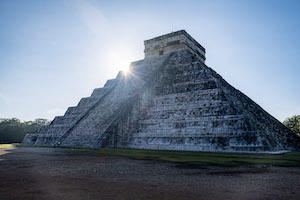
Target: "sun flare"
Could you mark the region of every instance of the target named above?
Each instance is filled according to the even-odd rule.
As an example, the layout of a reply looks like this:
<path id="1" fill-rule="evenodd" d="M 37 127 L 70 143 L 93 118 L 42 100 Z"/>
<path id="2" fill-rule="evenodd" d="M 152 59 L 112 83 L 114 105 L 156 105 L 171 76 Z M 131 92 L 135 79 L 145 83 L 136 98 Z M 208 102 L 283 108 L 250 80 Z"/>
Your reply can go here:
<path id="1" fill-rule="evenodd" d="M 130 68 L 128 67 L 126 68 L 121 69 L 121 70 L 126 77 L 130 72 Z"/>
<path id="2" fill-rule="evenodd" d="M 109 56 L 108 58 L 111 66 L 114 66 L 114 68 L 120 71 L 125 75 L 129 75 L 131 73 L 130 70 L 130 64 L 134 58 L 135 56 L 133 52 L 135 51 L 128 49 L 129 44 L 124 44 L 126 43 L 122 44 L 112 45 L 114 48 L 110 49 L 108 55 Z"/>

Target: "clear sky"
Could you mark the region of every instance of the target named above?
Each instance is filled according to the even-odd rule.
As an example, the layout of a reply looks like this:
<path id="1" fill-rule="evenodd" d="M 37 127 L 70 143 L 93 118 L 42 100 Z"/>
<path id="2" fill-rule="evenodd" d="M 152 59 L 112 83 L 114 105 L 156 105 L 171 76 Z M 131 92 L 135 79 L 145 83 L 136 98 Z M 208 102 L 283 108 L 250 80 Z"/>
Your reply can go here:
<path id="1" fill-rule="evenodd" d="M 144 40 L 174 31 L 184 29 L 202 45 L 206 48 L 207 65 L 215 70 L 228 82 L 251 98 L 273 116 L 282 121 L 286 118 L 300 113 L 300 66 L 299 62 L 300 52 L 300 1 L 285 0 L 249 0 L 223 1 L 205 0 L 185 0 L 181 1 L 171 0 L 132 1 L 128 0 L 121 1 L 87 0 L 0 0 L 0 118 L 7 117 L 15 117 L 25 120 L 32 120 L 36 118 L 43 118 L 52 119 L 57 115 L 63 115 L 67 107 L 76 105 L 82 97 L 90 96 L 94 88 L 102 87 L 107 80 L 115 77 L 120 69 L 127 68 L 131 61 L 143 59 Z"/>

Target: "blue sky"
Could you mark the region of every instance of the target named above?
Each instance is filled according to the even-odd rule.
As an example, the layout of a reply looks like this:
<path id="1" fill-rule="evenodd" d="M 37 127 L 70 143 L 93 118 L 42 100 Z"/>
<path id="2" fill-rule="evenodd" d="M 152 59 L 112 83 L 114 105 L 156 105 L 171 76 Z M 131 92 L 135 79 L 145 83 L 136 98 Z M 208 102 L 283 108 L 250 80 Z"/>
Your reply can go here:
<path id="1" fill-rule="evenodd" d="M 300 53 L 300 1 L 284 0 L 279 1 L 275 0 L 197 1 L 167 1 L 144 1 L 60 0 L 0 0 L 0 117 L 15 117 L 25 120 L 32 120 L 36 118 L 44 118 L 53 119 L 55 115 L 63 115 L 67 107 L 76 105 L 81 98 L 90 95 L 94 88 L 102 87 L 107 80 L 115 77 L 120 70 L 128 67 L 131 61 L 143 59 L 143 41 L 147 39 L 178 30 L 184 29 L 202 45 L 206 48 L 207 65 L 215 70 L 228 82 L 251 98 L 268 112 L 281 121 L 286 118 L 300 113 L 300 66 L 298 61 Z"/>

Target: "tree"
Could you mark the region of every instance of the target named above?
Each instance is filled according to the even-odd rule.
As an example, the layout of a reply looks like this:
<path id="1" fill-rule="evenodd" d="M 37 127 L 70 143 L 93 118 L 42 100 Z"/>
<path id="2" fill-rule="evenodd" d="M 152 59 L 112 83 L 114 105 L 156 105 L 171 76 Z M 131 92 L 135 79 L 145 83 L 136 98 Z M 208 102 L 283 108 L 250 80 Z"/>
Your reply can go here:
<path id="1" fill-rule="evenodd" d="M 36 119 L 33 121 L 21 122 L 19 119 L 15 118 L 4 118 L 0 119 L 0 143 L 16 143 L 21 142 L 26 134 L 32 134 L 36 132 L 41 126 L 47 125 L 51 122 L 50 121 L 46 119 Z"/>
<path id="2" fill-rule="evenodd" d="M 296 115 L 290 118 L 288 118 L 282 123 L 289 128 L 299 136 L 300 136 L 300 115 Z"/>

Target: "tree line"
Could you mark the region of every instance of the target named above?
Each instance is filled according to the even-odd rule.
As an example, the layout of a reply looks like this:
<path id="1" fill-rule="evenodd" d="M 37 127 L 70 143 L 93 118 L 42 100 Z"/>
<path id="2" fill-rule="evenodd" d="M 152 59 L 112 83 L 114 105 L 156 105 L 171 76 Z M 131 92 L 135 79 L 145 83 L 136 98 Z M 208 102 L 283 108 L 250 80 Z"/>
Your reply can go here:
<path id="1" fill-rule="evenodd" d="M 0 118 L 0 144 L 7 143 L 20 143 L 23 139 L 26 134 L 32 134 L 34 133 L 42 126 L 48 125 L 50 122 L 50 120 L 38 118 L 33 121 L 26 121 L 22 122 L 22 121 L 16 118 Z"/>
<path id="2" fill-rule="evenodd" d="M 295 133 L 299 136 L 300 136 L 300 115 L 296 115 L 290 118 L 288 118 L 282 123 L 289 128 Z"/>

